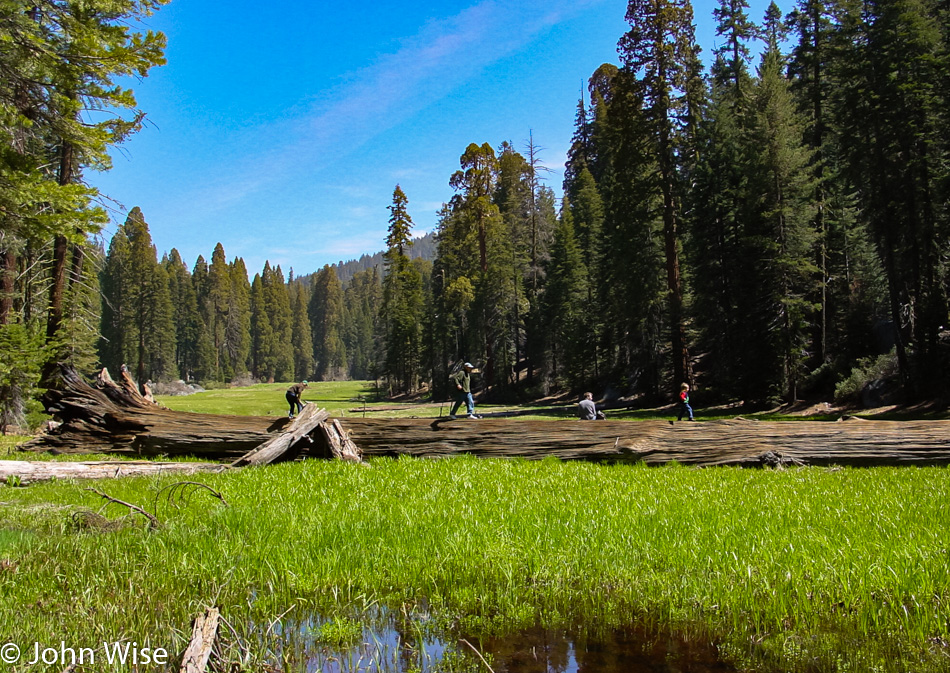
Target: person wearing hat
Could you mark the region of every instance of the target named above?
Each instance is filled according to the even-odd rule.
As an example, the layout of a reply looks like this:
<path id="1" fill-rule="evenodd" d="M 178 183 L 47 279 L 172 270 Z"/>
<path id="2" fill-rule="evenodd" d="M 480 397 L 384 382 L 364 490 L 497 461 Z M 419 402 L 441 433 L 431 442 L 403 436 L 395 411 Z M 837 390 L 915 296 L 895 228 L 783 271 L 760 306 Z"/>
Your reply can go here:
<path id="1" fill-rule="evenodd" d="M 288 418 L 293 419 L 296 413 L 300 413 L 303 409 L 303 405 L 301 401 L 301 396 L 304 389 L 308 387 L 308 380 L 304 380 L 300 383 L 295 384 L 288 389 L 285 396 L 289 404 L 290 409 Z"/>
<path id="2" fill-rule="evenodd" d="M 471 374 L 474 370 L 473 364 L 465 362 L 461 370 L 450 377 L 450 381 L 455 387 L 455 402 L 448 417 L 452 419 L 457 418 L 456 413 L 464 401 L 467 408 L 468 418 L 473 419 L 479 418 L 475 413 L 474 401 L 471 392 Z"/>

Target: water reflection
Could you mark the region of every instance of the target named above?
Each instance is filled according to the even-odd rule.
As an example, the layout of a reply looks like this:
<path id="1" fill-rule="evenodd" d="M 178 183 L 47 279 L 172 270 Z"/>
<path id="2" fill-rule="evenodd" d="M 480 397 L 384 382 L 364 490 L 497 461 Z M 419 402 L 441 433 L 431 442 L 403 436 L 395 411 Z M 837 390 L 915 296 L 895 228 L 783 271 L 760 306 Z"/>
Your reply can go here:
<path id="1" fill-rule="evenodd" d="M 651 633 L 643 628 L 629 627 L 624 629 L 615 629 L 593 636 L 561 630 L 533 629 L 502 638 L 495 638 L 482 641 L 485 650 L 493 655 L 492 667 L 496 673 L 652 673 L 718 673 L 733 672 L 738 669 L 719 660 L 718 649 L 708 641 L 688 638 L 680 635 Z"/>
<path id="2" fill-rule="evenodd" d="M 435 635 L 426 616 L 377 614 L 371 620 L 365 613 L 350 643 L 326 642 L 326 620 L 315 618 L 285 625 L 278 634 L 279 645 L 275 654 L 284 670 L 304 670 L 309 672 L 390 673 L 453 671 L 488 671 L 488 664 L 495 673 L 717 673 L 736 672 L 736 668 L 720 660 L 717 647 L 705 639 L 670 633 L 661 633 L 639 626 L 593 632 L 589 629 L 529 629 L 502 637 L 457 639 Z"/>

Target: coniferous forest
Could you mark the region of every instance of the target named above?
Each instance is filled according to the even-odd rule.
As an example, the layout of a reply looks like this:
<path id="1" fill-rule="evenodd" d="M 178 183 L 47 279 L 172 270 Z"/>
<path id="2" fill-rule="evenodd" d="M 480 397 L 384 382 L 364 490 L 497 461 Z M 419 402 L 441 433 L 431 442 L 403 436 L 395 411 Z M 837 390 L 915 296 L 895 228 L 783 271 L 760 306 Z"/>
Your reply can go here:
<path id="1" fill-rule="evenodd" d="M 692 382 L 707 400 L 768 404 L 844 392 L 858 370 L 889 378 L 907 401 L 945 396 L 950 366 L 950 118 L 950 6 L 943 0 L 804 0 L 753 18 L 745 0 L 721 0 L 714 13 L 718 48 L 701 58 L 690 0 L 629 0 L 626 33 L 617 37 L 619 61 L 597 67 L 578 103 L 561 199 L 546 182 L 535 143 L 518 152 L 511 142 L 474 142 L 460 151 L 459 169 L 445 179 L 453 194 L 440 210 L 434 253 L 412 256 L 412 198 L 395 185 L 381 263 L 341 277 L 332 265 L 300 277 L 269 264 L 251 271 L 220 242 L 206 259 L 184 260 L 176 249 L 158 254 L 144 213 L 135 207 L 109 242 L 98 235 L 107 218 L 102 196 L 84 182 L 83 171 L 108 169 L 109 151 L 140 129 L 144 119 L 131 91 L 115 82 L 163 64 L 164 36 L 131 30 L 132 20 L 158 10 L 165 0 L 10 0 L 0 10 L 0 387 L 5 423 L 15 421 L 62 361 L 86 371 L 125 364 L 138 381 L 324 380 L 350 378 L 385 380 L 391 393 L 426 391 L 444 397 L 451 368 L 468 359 L 481 368 L 480 386 L 500 400 L 587 389 L 665 401 L 680 382 Z"/>

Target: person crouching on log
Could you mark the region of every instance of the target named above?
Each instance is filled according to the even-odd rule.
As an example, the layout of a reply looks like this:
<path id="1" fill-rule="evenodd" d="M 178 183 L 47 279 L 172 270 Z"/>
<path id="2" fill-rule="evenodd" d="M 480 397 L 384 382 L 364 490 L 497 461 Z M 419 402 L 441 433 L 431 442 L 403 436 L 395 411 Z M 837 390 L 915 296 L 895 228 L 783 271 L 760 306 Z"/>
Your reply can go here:
<path id="1" fill-rule="evenodd" d="M 299 413 L 303 410 L 303 405 L 301 401 L 301 396 L 304 389 L 308 387 L 308 381 L 305 380 L 292 386 L 287 390 L 285 396 L 289 404 L 289 418 L 293 420 L 295 413 Z"/>
<path id="2" fill-rule="evenodd" d="M 455 402 L 449 415 L 450 420 L 457 418 L 456 413 L 464 401 L 466 405 L 469 419 L 476 419 L 479 417 L 475 414 L 474 401 L 471 392 L 471 373 L 475 370 L 471 363 L 466 362 L 461 370 L 450 377 L 450 381 L 455 385 Z"/>
<path id="3" fill-rule="evenodd" d="M 585 392 L 578 404 L 578 417 L 582 420 L 605 420 L 606 416 L 603 412 L 596 409 L 596 405 L 593 400 L 593 394 L 590 392 Z"/>
<path id="4" fill-rule="evenodd" d="M 597 420 L 597 411 L 596 406 L 593 400 L 593 396 L 591 392 L 585 392 L 578 404 L 578 415 L 581 420 Z"/>

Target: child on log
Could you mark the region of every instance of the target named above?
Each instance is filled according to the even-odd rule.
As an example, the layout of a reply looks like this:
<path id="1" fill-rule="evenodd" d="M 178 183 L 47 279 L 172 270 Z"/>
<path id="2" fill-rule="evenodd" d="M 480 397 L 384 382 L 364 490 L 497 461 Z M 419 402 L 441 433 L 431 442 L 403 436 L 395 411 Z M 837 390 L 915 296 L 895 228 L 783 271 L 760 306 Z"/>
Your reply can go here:
<path id="1" fill-rule="evenodd" d="M 681 421 L 684 415 L 687 415 L 689 421 L 694 421 L 693 411 L 689 403 L 689 393 L 690 387 L 688 383 L 683 383 L 680 388 L 679 396 L 678 415 L 677 421 Z"/>

